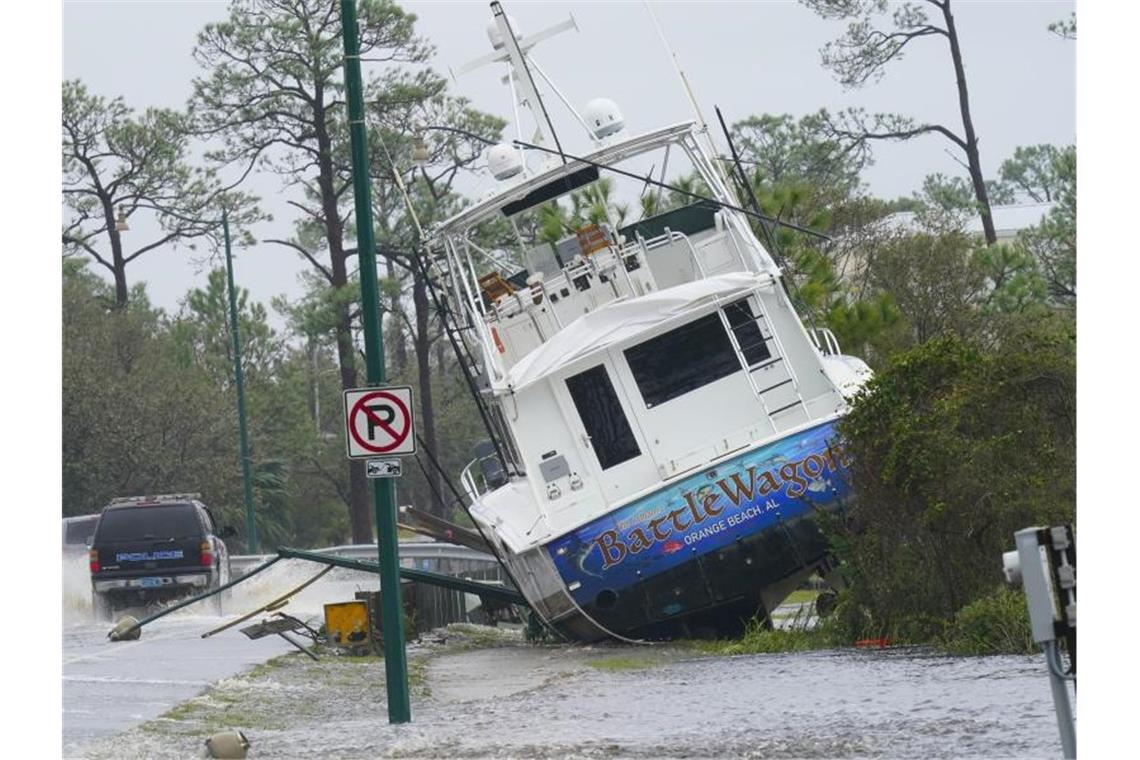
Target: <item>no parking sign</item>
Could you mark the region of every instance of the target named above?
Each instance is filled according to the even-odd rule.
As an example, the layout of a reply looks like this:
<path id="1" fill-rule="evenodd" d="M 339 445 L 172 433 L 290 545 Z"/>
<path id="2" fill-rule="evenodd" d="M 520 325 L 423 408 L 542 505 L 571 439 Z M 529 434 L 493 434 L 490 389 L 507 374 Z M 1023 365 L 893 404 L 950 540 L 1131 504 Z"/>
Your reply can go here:
<path id="1" fill-rule="evenodd" d="M 393 455 L 414 454 L 416 450 L 416 438 L 414 428 L 412 390 L 411 386 L 394 386 L 379 388 L 363 388 L 344 391 L 347 450 L 348 458 L 372 458 L 379 454 Z"/>

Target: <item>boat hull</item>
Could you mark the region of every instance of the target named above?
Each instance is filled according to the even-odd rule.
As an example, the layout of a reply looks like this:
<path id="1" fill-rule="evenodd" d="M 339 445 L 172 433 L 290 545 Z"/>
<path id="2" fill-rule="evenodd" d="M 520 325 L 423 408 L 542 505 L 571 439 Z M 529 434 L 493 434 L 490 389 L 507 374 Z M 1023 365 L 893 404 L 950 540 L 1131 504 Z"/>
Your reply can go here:
<path id="1" fill-rule="evenodd" d="M 725 460 L 623 506 L 531 552 L 510 558 L 515 570 L 531 580 L 521 589 L 546 621 L 573 639 L 593 640 L 608 637 L 648 639 L 734 635 L 748 620 L 779 603 L 798 583 L 827 562 L 828 546 L 817 522 L 822 513 L 840 508 L 849 497 L 846 455 L 836 435 L 833 420 Z"/>

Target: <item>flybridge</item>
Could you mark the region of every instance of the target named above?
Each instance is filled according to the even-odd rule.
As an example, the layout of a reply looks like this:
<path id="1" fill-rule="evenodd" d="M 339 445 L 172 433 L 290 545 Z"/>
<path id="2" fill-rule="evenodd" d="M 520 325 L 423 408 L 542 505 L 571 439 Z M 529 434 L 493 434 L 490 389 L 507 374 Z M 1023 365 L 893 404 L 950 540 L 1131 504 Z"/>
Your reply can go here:
<path id="1" fill-rule="evenodd" d="M 461 234 L 469 228 L 492 217 L 495 212 L 505 208 L 509 204 L 519 201 L 540 188 L 552 184 L 593 164 L 611 165 L 681 141 L 686 136 L 692 134 L 695 142 L 694 122 L 689 120 L 658 129 L 601 147 L 593 152 L 582 156 L 588 163 L 571 159 L 565 164 L 560 164 L 511 186 L 502 188 L 501 192 L 481 202 L 476 203 L 442 222 L 434 232 L 434 236 Z"/>

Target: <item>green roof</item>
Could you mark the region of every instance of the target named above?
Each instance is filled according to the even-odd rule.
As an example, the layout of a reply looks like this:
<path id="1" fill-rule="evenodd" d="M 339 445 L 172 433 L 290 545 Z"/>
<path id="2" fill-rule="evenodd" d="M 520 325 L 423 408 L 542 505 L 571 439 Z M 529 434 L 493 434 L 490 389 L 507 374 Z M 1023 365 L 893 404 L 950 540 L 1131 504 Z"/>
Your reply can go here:
<path id="1" fill-rule="evenodd" d="M 673 231 L 691 235 L 715 227 L 714 215 L 721 208 L 714 202 L 701 200 L 639 221 L 635 223 L 619 229 L 619 233 L 625 235 L 629 240 L 639 234 L 647 240 L 663 235 L 666 227 Z"/>

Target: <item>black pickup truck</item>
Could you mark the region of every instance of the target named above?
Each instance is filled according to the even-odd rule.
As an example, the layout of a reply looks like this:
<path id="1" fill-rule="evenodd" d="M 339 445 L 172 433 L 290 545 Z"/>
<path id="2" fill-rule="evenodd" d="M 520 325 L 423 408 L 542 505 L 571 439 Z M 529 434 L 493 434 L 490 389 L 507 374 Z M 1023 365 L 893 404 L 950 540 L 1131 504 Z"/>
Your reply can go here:
<path id="1" fill-rule="evenodd" d="M 116 499 L 103 510 L 95 529 L 89 553 L 93 609 L 97 619 L 110 619 L 118 608 L 144 606 L 216 588 L 230 579 L 229 555 L 223 539 L 236 534 L 230 526 L 219 531 L 210 510 L 200 501 L 197 494 L 172 494 Z M 221 613 L 221 594 L 214 596 L 214 611 Z"/>

